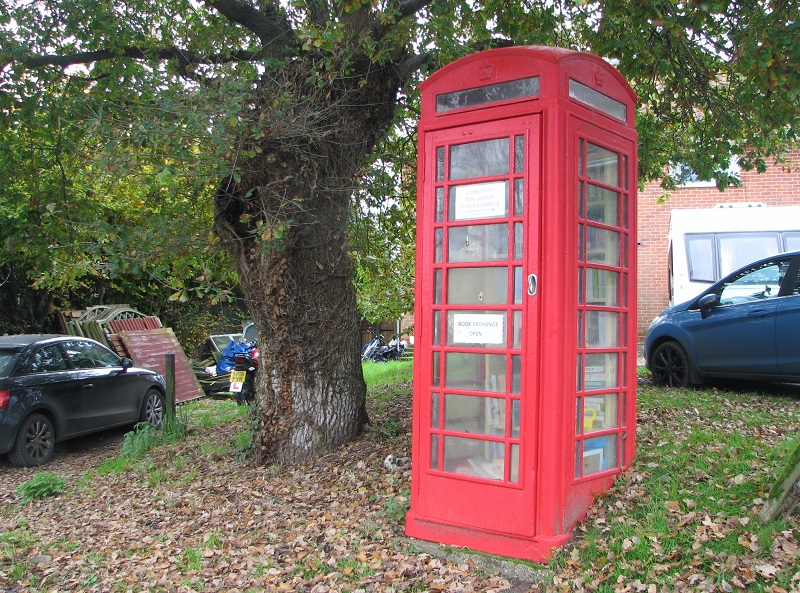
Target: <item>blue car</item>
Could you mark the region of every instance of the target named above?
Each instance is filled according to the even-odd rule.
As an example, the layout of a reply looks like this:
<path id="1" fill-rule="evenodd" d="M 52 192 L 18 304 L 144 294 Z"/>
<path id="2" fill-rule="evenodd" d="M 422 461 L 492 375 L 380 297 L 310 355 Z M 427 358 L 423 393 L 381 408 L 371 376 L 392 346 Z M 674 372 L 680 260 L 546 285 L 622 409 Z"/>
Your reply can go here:
<path id="1" fill-rule="evenodd" d="M 645 342 L 646 364 L 656 384 L 677 387 L 699 384 L 710 378 L 726 378 L 781 382 L 800 382 L 800 250 L 772 256 L 747 265 L 714 284 L 695 298 L 667 309 L 655 318 L 648 329 Z"/>
<path id="2" fill-rule="evenodd" d="M 121 357 L 99 343 L 83 337 L 51 335 L 0 336 L 0 454 L 7 454 L 15 466 L 36 466 L 46 463 L 51 457 L 57 442 L 114 427 L 145 422 L 160 429 L 164 418 L 166 385 L 163 377 L 155 371 L 135 366 L 131 359 Z"/>

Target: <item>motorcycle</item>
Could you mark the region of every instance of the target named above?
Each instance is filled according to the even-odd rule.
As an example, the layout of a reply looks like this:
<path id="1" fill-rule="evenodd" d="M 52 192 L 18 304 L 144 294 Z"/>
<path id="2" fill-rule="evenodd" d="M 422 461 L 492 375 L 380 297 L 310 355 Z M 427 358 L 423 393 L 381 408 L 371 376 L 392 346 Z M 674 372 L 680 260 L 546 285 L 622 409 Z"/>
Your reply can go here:
<path id="1" fill-rule="evenodd" d="M 377 362 L 386 362 L 392 360 L 399 360 L 405 352 L 405 343 L 397 339 L 393 339 L 388 345 L 384 345 L 376 349 L 371 355 L 370 360 Z"/>
<path id="2" fill-rule="evenodd" d="M 374 333 L 370 330 L 373 335 L 373 339 L 362 348 L 361 355 L 361 361 L 371 360 L 374 353 L 379 349 L 386 346 L 386 344 L 383 335 Z"/>
<path id="3" fill-rule="evenodd" d="M 236 403 L 252 403 L 255 399 L 255 378 L 258 367 L 259 357 L 256 341 L 250 342 L 239 342 L 231 341 L 228 347 L 223 351 L 222 356 L 217 366 L 220 373 L 230 372 L 230 391 L 236 394 Z"/>
<path id="4" fill-rule="evenodd" d="M 374 338 L 362 349 L 362 354 L 361 358 L 362 362 L 368 360 L 374 362 L 386 362 L 390 360 L 399 360 L 405 351 L 405 343 L 397 338 L 394 339 L 387 345 L 383 336 L 379 334 L 373 334 Z"/>

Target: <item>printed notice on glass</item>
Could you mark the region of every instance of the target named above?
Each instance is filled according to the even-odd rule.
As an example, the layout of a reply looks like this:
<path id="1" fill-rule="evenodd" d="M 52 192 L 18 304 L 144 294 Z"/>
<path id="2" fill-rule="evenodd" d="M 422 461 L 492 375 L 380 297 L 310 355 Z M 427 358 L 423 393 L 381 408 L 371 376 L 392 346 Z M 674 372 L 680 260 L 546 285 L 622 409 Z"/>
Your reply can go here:
<path id="1" fill-rule="evenodd" d="M 453 341 L 457 343 L 480 344 L 504 344 L 504 316 L 500 314 L 461 314 L 455 313 L 453 317 Z"/>
<path id="2" fill-rule="evenodd" d="M 491 182 L 460 186 L 455 187 L 455 220 L 464 220 L 502 217 L 506 215 L 506 182 Z"/>

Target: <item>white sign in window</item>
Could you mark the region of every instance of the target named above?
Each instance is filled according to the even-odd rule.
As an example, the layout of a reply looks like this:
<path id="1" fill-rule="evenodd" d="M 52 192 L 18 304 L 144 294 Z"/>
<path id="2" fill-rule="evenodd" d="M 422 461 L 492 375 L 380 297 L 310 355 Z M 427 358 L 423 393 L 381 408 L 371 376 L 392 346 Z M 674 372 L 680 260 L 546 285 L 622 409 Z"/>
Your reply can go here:
<path id="1" fill-rule="evenodd" d="M 489 182 L 455 187 L 455 220 L 465 220 L 502 217 L 506 215 L 506 182 Z"/>
<path id="2" fill-rule="evenodd" d="M 466 343 L 487 344 L 503 344 L 505 335 L 504 330 L 504 316 L 501 314 L 496 315 L 488 314 L 454 314 L 453 341 L 457 343 L 468 344 Z"/>

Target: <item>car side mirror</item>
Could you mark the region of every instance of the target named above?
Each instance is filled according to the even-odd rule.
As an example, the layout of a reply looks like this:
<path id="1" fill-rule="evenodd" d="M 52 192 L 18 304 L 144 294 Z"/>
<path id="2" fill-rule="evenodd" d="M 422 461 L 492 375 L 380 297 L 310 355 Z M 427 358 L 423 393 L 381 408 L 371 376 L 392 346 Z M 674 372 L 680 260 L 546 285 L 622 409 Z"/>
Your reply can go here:
<path id="1" fill-rule="evenodd" d="M 716 293 L 712 293 L 704 296 L 698 301 L 698 305 L 700 309 L 701 314 L 701 318 L 705 319 L 708 315 L 711 309 L 715 308 L 719 303 L 719 297 Z"/>
<path id="2" fill-rule="evenodd" d="M 126 369 L 130 368 L 134 366 L 134 362 L 132 359 L 125 357 L 126 358 L 122 358 L 121 363 L 122 369 Z"/>

